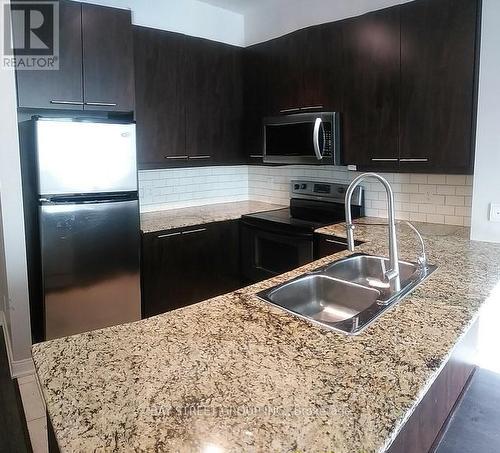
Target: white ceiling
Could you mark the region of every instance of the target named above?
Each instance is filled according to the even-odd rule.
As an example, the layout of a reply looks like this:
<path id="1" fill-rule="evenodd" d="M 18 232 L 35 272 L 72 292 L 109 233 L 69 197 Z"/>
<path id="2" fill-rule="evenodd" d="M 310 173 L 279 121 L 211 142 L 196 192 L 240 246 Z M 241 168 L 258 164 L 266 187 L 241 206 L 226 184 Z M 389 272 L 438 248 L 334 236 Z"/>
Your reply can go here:
<path id="1" fill-rule="evenodd" d="M 287 0 L 200 0 L 200 1 L 232 11 L 241 14 L 245 14 L 250 10 L 264 6 L 271 6 L 275 4 L 286 4 Z"/>

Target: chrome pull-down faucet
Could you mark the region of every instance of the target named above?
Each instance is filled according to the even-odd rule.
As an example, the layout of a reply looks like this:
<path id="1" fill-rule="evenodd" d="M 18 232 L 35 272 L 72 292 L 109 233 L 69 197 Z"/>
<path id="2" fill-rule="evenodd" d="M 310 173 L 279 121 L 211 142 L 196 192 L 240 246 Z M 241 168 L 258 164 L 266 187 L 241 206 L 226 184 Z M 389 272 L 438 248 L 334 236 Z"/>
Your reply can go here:
<path id="1" fill-rule="evenodd" d="M 385 272 L 385 276 L 389 282 L 393 285 L 395 290 L 399 291 L 401 287 L 400 280 L 399 266 L 398 247 L 397 242 L 395 218 L 394 195 L 391 187 L 388 181 L 381 176 L 375 173 L 364 173 L 354 179 L 347 190 L 345 198 L 345 207 L 346 227 L 348 247 L 350 251 L 354 251 L 354 236 L 353 231 L 356 226 L 352 223 L 351 204 L 352 195 L 357 186 L 364 180 L 368 178 L 374 178 L 381 182 L 387 192 L 388 212 L 389 242 L 389 259 L 390 269 Z"/>

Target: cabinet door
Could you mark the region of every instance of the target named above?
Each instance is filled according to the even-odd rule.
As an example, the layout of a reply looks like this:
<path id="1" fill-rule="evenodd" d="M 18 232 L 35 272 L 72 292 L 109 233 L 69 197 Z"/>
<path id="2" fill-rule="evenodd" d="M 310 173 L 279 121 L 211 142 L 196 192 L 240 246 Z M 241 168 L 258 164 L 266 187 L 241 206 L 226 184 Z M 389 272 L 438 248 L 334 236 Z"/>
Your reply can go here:
<path id="1" fill-rule="evenodd" d="M 142 271 L 143 293 L 143 311 L 145 316 L 151 316 L 202 301 L 231 291 L 240 287 L 239 257 L 239 232 L 238 221 L 223 222 L 189 227 L 181 229 L 143 235 L 143 258 Z"/>
<path id="2" fill-rule="evenodd" d="M 334 22 L 311 27 L 302 31 L 299 37 L 301 43 L 300 47 L 301 51 L 300 60 L 295 62 L 296 70 L 302 69 L 301 80 L 301 95 L 299 101 L 300 105 L 313 111 L 317 109 L 328 111 L 342 112 L 342 100 L 343 96 L 342 89 L 342 23 Z"/>
<path id="3" fill-rule="evenodd" d="M 76 2 L 61 0 L 59 6 L 60 23 L 59 34 L 60 41 L 59 70 L 39 71 L 32 71 L 28 70 L 16 71 L 18 100 L 18 107 L 23 108 L 50 108 L 79 110 L 83 109 L 82 72 L 82 46 L 81 23 L 81 4 Z"/>
<path id="4" fill-rule="evenodd" d="M 142 285 L 143 311 L 144 317 L 148 317 L 185 306 L 190 296 L 190 288 L 185 282 L 185 270 L 188 263 L 185 256 L 182 236 L 176 232 L 165 232 L 143 235 L 142 248 Z"/>
<path id="5" fill-rule="evenodd" d="M 401 124 L 400 147 L 401 170 L 411 171 L 471 173 L 473 164 L 474 81 L 476 42 L 476 24 L 478 12 L 477 0 L 420 0 L 401 6 Z"/>
<path id="6" fill-rule="evenodd" d="M 185 42 L 186 48 L 185 56 L 186 76 L 186 89 L 184 94 L 186 105 L 186 152 L 190 161 L 194 161 L 198 164 L 207 164 L 215 162 L 223 163 L 238 162 L 241 147 L 242 105 L 242 50 L 236 47 L 204 39 L 188 37 Z"/>
<path id="7" fill-rule="evenodd" d="M 82 7 L 83 64 L 83 75 L 85 110 L 98 110 L 127 112 L 134 110 L 133 42 L 130 11 L 93 5 L 84 3 Z"/>
<path id="8" fill-rule="evenodd" d="M 264 99 L 267 104 L 266 111 L 266 116 L 271 115 L 276 115 L 282 113 L 290 113 L 298 111 L 303 105 L 303 78 L 302 59 L 305 42 L 304 30 L 301 30 L 296 32 L 274 39 L 263 44 L 265 51 L 265 57 L 262 63 L 264 64 L 266 72 L 266 79 L 267 85 Z"/>
<path id="9" fill-rule="evenodd" d="M 372 168 L 392 170 L 398 168 L 399 102 L 400 58 L 400 22 L 399 7 L 393 7 L 343 21 L 344 76 L 343 135 L 344 164 L 356 164 L 365 168 Z"/>
<path id="10" fill-rule="evenodd" d="M 184 98 L 185 76 L 184 55 L 185 47 L 184 42 L 186 37 L 181 34 L 141 27 L 134 27 L 135 71 L 136 98 L 137 146 L 139 168 L 144 169 L 165 167 L 187 161 L 185 146 L 185 105 Z"/>
<path id="11" fill-rule="evenodd" d="M 266 91 L 267 83 L 266 79 L 267 73 L 265 65 L 265 48 L 262 44 L 258 44 L 244 49 L 243 91 L 244 93 L 244 122 L 243 127 L 244 147 L 249 163 L 262 164 L 263 156 L 263 118 L 267 113 Z"/>
<path id="12" fill-rule="evenodd" d="M 240 238 L 239 233 L 239 220 L 234 220 L 213 224 L 210 233 L 210 239 L 211 247 L 210 251 L 211 261 L 211 278 L 212 282 L 211 297 L 233 291 L 241 287 L 241 279 L 239 249 Z"/>

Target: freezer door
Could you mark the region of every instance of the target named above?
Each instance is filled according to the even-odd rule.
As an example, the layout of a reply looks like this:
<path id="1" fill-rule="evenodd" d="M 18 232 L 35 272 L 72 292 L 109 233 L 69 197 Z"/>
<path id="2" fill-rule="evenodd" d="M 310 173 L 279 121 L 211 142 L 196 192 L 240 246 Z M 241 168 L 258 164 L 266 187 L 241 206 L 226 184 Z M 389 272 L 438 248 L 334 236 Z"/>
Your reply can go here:
<path id="1" fill-rule="evenodd" d="M 137 200 L 105 203 L 69 204 L 48 204 L 40 206 L 40 218 L 45 327 L 45 340 L 52 339 L 118 324 L 139 320 L 141 315 L 139 209 Z"/>
<path id="2" fill-rule="evenodd" d="M 35 134 L 37 147 L 39 190 L 39 195 L 53 195 L 109 192 L 132 191 L 137 190 L 137 182 L 135 124 L 127 124 L 47 120 L 37 120 L 35 124 Z"/>

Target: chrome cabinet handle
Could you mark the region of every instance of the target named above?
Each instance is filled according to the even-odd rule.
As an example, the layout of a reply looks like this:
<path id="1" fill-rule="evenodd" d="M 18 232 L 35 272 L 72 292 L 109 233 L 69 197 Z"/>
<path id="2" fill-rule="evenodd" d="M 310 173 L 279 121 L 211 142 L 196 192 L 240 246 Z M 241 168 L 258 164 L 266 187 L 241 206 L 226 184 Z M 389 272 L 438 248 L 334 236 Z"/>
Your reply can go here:
<path id="1" fill-rule="evenodd" d="M 313 141 L 314 149 L 316 156 L 318 160 L 322 160 L 323 158 L 321 151 L 319 147 L 319 135 L 322 124 L 322 119 L 320 118 L 316 118 L 313 133 Z"/>
<path id="2" fill-rule="evenodd" d="M 429 159 L 427 158 L 402 158 L 401 157 L 400 162 L 428 162 Z"/>
<path id="3" fill-rule="evenodd" d="M 253 154 L 255 155 L 250 155 L 250 158 L 263 158 L 263 155 L 257 155 Z"/>
<path id="4" fill-rule="evenodd" d="M 289 108 L 280 110 L 280 113 L 289 113 L 296 112 L 300 111 L 300 108 L 296 107 L 298 108 Z"/>
<path id="5" fill-rule="evenodd" d="M 184 160 L 189 158 L 189 156 L 185 155 L 181 155 L 183 156 L 164 156 L 165 159 L 174 160 L 179 160 L 184 159 Z"/>
<path id="6" fill-rule="evenodd" d="M 117 104 L 116 103 L 98 102 L 85 102 L 85 105 L 96 106 L 117 106 Z"/>
<path id="7" fill-rule="evenodd" d="M 203 232 L 207 230 L 207 228 L 201 228 L 197 229 L 184 231 L 181 231 L 170 233 L 158 235 L 157 238 L 160 239 L 172 237 L 197 233 Z"/>
<path id="8" fill-rule="evenodd" d="M 212 157 L 209 155 L 201 155 L 199 156 L 190 156 L 187 158 L 192 159 L 209 159 Z"/>
<path id="9" fill-rule="evenodd" d="M 323 105 L 316 105 L 318 106 L 314 106 L 302 107 L 300 109 L 301 111 L 314 110 L 322 109 L 323 107 Z"/>
<path id="10" fill-rule="evenodd" d="M 198 229 L 190 230 L 186 231 L 182 231 L 181 234 L 184 235 L 198 233 L 203 232 L 207 230 L 206 228 L 202 228 Z"/>
<path id="11" fill-rule="evenodd" d="M 396 158 L 371 158 L 371 161 L 378 162 L 396 162 L 399 160 Z"/>
<path id="12" fill-rule="evenodd" d="M 172 237 L 181 235 L 181 232 L 174 232 L 176 233 L 171 233 L 159 235 L 156 237 L 159 239 Z"/>
<path id="13" fill-rule="evenodd" d="M 66 100 L 51 100 L 50 102 L 51 104 L 68 105 L 84 105 L 84 103 L 80 101 Z"/>
<path id="14" fill-rule="evenodd" d="M 347 247 L 347 243 L 342 242 L 340 241 L 329 239 L 325 239 L 326 242 L 331 243 L 338 245 L 341 245 Z"/>

